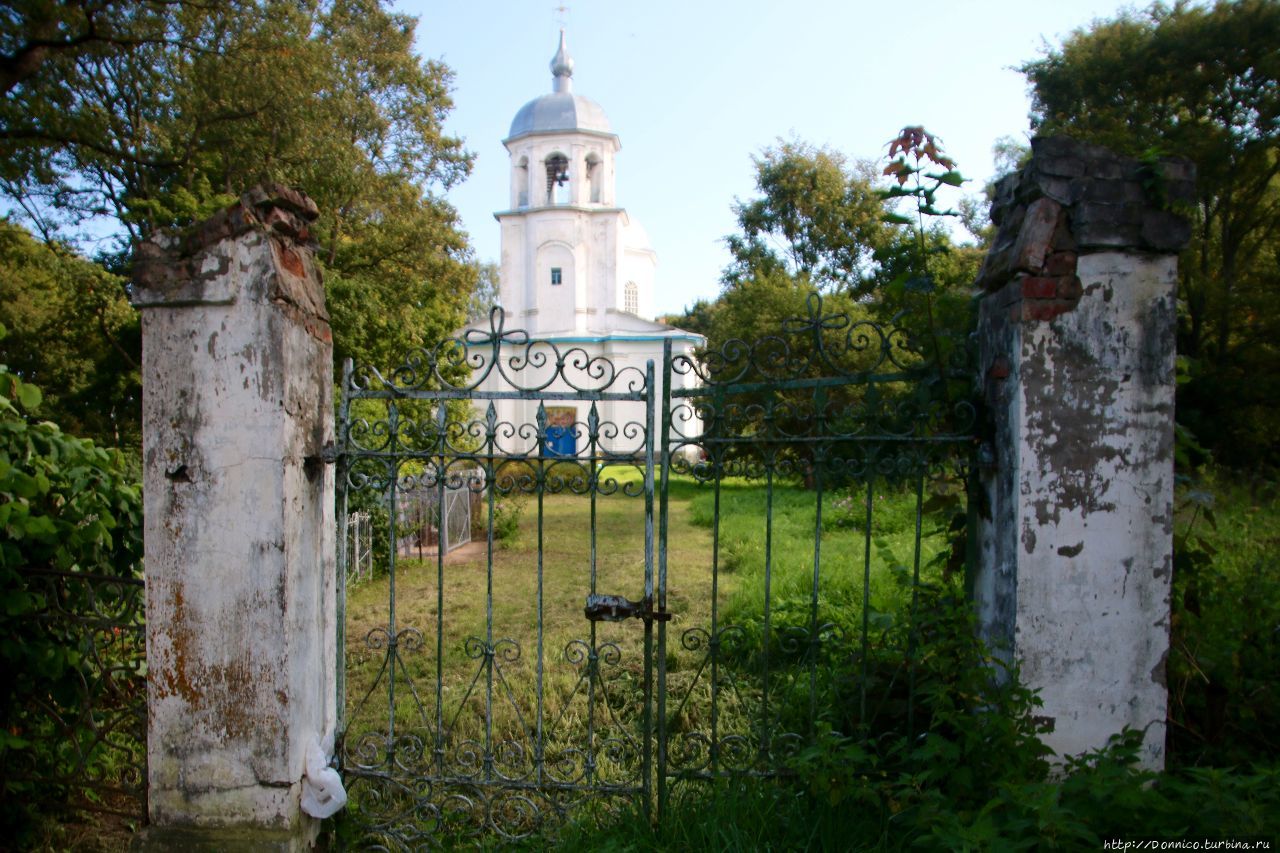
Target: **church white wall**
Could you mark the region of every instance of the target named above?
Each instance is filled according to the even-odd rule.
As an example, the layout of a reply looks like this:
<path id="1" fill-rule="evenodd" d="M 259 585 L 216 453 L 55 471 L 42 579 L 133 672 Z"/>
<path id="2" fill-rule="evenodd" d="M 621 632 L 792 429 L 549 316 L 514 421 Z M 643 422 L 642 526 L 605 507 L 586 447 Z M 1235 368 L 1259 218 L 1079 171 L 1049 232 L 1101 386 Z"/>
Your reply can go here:
<path id="1" fill-rule="evenodd" d="M 584 276 L 581 268 L 586 265 L 586 249 L 579 244 L 563 239 L 549 239 L 537 246 L 533 268 L 533 290 L 538 313 L 533 324 L 540 333 L 575 331 L 575 306 L 580 303 L 579 292 Z M 559 270 L 560 284 L 553 283 L 553 270 Z"/>
<path id="2" fill-rule="evenodd" d="M 653 318 L 653 288 L 656 275 L 656 255 L 649 249 L 623 245 L 625 212 L 609 209 L 594 211 L 567 207 L 542 209 L 524 214 L 503 214 L 500 289 L 503 306 L 517 326 L 542 335 L 566 333 L 608 335 L 619 328 L 610 313 L 624 310 L 624 289 L 627 281 L 637 281 L 640 317 Z M 562 285 L 551 285 L 551 270 L 558 266 L 562 271 Z"/>
<path id="3" fill-rule="evenodd" d="M 656 255 L 651 249 L 626 246 L 622 252 L 619 272 L 614 290 L 615 307 L 621 311 L 625 306 L 624 295 L 626 283 L 633 280 L 637 285 L 638 309 L 635 313 L 641 317 L 652 320 L 654 316 L 653 294 L 656 276 Z"/>

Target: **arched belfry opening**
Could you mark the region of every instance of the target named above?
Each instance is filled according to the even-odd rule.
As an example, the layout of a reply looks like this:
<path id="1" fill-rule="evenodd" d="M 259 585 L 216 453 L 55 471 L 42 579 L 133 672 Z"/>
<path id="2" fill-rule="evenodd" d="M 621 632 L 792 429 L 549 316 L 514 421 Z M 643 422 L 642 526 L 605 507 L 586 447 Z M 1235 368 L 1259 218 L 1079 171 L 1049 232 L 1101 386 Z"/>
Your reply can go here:
<path id="1" fill-rule="evenodd" d="M 546 204 L 566 204 L 570 201 L 569 184 L 569 162 L 566 156 L 558 152 L 550 155 L 545 161 L 546 171 Z"/>

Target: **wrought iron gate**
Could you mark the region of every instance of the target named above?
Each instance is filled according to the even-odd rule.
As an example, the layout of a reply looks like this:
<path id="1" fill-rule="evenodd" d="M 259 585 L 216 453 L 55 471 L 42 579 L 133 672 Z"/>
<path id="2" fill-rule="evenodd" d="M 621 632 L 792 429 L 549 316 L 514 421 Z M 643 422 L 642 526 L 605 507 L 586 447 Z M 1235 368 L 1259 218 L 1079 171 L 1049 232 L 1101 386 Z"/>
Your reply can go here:
<path id="1" fill-rule="evenodd" d="M 407 847 L 482 830 L 522 838 L 584 805 L 636 802 L 660 815 L 674 786 L 728 774 L 775 774 L 814 733 L 832 701 L 846 704 L 838 723 L 870 733 L 885 714 L 873 644 L 892 634 L 902 642 L 902 664 L 888 682 L 904 695 L 907 725 L 913 725 L 915 632 L 928 484 L 968 458 L 974 424 L 964 349 L 844 315 L 827 315 L 814 295 L 806 316 L 751 344 L 737 340 L 695 358 L 666 346 L 661 367 L 624 363 L 506 329 L 500 308 L 492 311 L 489 328 L 414 354 L 392 373 L 346 366 L 339 436 L 340 524 L 348 511 L 381 511 L 389 542 L 397 542 L 397 495 L 413 490 L 446 490 L 468 488 L 480 497 L 484 564 L 435 559 L 400 565 L 396 547 L 386 549 L 387 586 L 365 585 L 350 603 L 340 594 L 340 628 L 359 623 L 360 635 L 338 639 L 343 738 L 340 754 L 361 846 Z M 909 598 L 907 626 L 884 625 L 888 606 L 873 584 L 876 491 L 892 490 L 914 504 L 915 535 L 898 594 Z M 709 491 L 709 554 L 697 571 L 672 565 L 675 490 L 686 495 Z M 813 502 L 804 584 L 775 546 L 775 507 L 781 499 Z M 757 518 L 765 540 L 761 551 L 743 556 L 724 532 L 725 512 Z M 760 607 L 725 611 L 722 600 L 729 585 Z M 829 524 L 836 505 L 859 522 L 833 535 Z M 568 596 L 586 603 L 571 619 L 549 604 Z M 832 679 L 851 668 L 859 677 L 851 690 Z"/>

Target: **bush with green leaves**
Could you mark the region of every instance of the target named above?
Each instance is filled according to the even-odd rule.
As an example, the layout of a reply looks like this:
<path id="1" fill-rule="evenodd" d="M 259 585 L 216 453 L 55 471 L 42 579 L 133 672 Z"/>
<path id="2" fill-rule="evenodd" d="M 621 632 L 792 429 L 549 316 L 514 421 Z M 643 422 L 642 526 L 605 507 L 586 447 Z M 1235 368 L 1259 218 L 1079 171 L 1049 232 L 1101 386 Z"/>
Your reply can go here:
<path id="1" fill-rule="evenodd" d="M 1167 676 L 1170 695 L 1170 762 L 1183 766 L 1251 767 L 1275 762 L 1280 753 L 1280 526 L 1275 483 L 1260 479 L 1248 484 L 1206 469 L 1197 483 L 1188 483 L 1181 493 L 1174 537 L 1171 643 Z"/>
<path id="2" fill-rule="evenodd" d="M 1228 483 L 1209 473 L 1199 487 L 1182 491 L 1175 547 L 1168 772 L 1156 773 L 1137 768 L 1143 732 L 1127 730 L 1096 753 L 1072 758 L 1055 770 L 1038 738 L 1037 698 L 976 639 L 970 609 L 956 587 L 960 574 L 934 564 L 917 593 L 914 647 L 907 639 L 909 597 L 900 597 L 872 638 L 865 673 L 857 656 L 831 656 L 830 688 L 820 698 L 820 734 L 789 763 L 789 773 L 775 779 L 726 778 L 707 785 L 675 785 L 661 824 L 653 825 L 640 807 L 606 821 L 575 824 L 560 838 L 560 849 L 663 850 L 705 849 L 976 850 L 1098 850 L 1107 839 L 1267 838 L 1280 836 L 1280 755 L 1276 748 L 1280 670 L 1280 591 L 1275 574 L 1280 536 L 1273 483 Z M 906 651 L 913 647 L 915 700 L 907 726 Z M 857 693 L 864 684 L 878 707 L 875 716 L 859 718 Z M 891 527 L 911 522 L 878 508 L 877 517 Z M 808 698 L 776 694 L 779 701 Z M 844 512 L 856 522 L 856 505 Z"/>
<path id="3" fill-rule="evenodd" d="M 1035 694 L 1019 684 L 1015 672 L 1002 673 L 974 636 L 969 609 L 958 601 L 931 598 L 919 653 L 923 666 L 918 682 L 918 728 L 913 732 L 886 729 L 847 736 L 829 725 L 790 762 L 789 773 L 776 778 L 725 778 L 703 785 L 676 785 L 661 823 L 651 823 L 639 805 L 617 816 L 576 822 L 557 840 L 559 850 L 710 850 L 1099 850 L 1107 839 L 1268 838 L 1280 835 L 1280 770 L 1273 753 L 1247 773 L 1226 768 L 1193 768 L 1157 773 L 1136 768 L 1143 733 L 1126 729 L 1103 750 L 1073 758 L 1053 771 L 1039 737 Z M 887 647 L 876 654 L 887 664 L 891 656 Z M 843 677 L 859 677 L 848 665 Z"/>
<path id="4" fill-rule="evenodd" d="M 37 420 L 42 398 L 40 390 L 0 364 L 0 798 L 8 803 L 31 802 L 33 790 L 28 783 L 14 780 L 5 769 L 22 765 L 27 777 L 72 775 L 80 768 L 56 766 L 70 760 L 57 742 L 78 741 L 78 733 L 50 727 L 92 724 L 81 717 L 86 684 L 92 684 L 103 663 L 91 622 L 107 613 L 134 612 L 132 604 L 111 599 L 133 594 L 123 585 L 49 584 L 47 577 L 91 575 L 133 579 L 142 576 L 142 491 L 120 453 L 65 433 L 53 422 Z M 0 821 L 12 832 L 30 817 L 23 809 L 6 808 Z M 84 615 L 86 620 L 46 618 L 54 612 Z"/>

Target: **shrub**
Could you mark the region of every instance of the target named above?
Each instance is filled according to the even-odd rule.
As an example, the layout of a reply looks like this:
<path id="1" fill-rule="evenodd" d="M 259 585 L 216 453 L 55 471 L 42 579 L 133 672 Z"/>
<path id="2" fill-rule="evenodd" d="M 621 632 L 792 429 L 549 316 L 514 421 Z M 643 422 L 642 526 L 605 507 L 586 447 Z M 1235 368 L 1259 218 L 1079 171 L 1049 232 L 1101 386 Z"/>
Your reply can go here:
<path id="1" fill-rule="evenodd" d="M 1273 488 L 1222 484 L 1218 475 L 1210 474 L 1200 483 L 1183 490 L 1174 542 L 1171 648 L 1167 672 L 1170 695 L 1170 760 L 1177 765 L 1249 766 L 1274 762 L 1280 748 L 1280 523 L 1277 517 Z"/>
<path id="2" fill-rule="evenodd" d="M 525 507 L 525 501 L 517 494 L 505 496 L 496 500 L 494 505 L 493 526 L 494 539 L 504 548 L 510 547 L 518 533 L 520 519 Z"/>
<path id="3" fill-rule="evenodd" d="M 74 776 L 85 769 L 64 766 L 67 743 L 97 743 L 82 712 L 85 684 L 98 683 L 96 668 L 103 666 L 93 634 L 103 615 L 131 608 L 123 599 L 132 592 L 120 586 L 44 583 L 54 573 L 136 578 L 142 575 L 142 507 L 140 489 L 120 453 L 97 447 L 93 442 L 64 434 L 56 424 L 33 419 L 42 401 L 41 391 L 0 365 L 0 799 L 7 803 L 0 825 L 11 842 L 30 826 L 32 801 L 41 793 L 13 776 L 39 777 Z M 45 618 L 56 611 L 94 617 L 82 620 Z"/>

